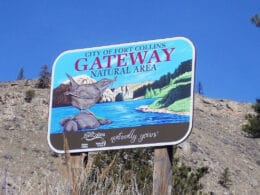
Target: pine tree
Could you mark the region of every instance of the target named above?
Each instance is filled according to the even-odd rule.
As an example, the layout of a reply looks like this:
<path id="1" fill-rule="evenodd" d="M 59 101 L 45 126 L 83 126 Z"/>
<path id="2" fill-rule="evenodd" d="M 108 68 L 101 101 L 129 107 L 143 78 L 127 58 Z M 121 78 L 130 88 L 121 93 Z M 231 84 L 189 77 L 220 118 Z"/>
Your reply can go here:
<path id="1" fill-rule="evenodd" d="M 203 89 L 202 84 L 203 83 L 199 82 L 197 88 L 198 93 L 201 95 L 203 95 Z"/>
<path id="2" fill-rule="evenodd" d="M 24 70 L 22 67 L 19 71 L 18 76 L 17 74 L 17 79 L 15 80 L 24 80 L 25 79 L 24 74 Z"/>
<path id="3" fill-rule="evenodd" d="M 242 130 L 252 137 L 255 138 L 260 138 L 260 99 L 257 99 L 255 104 L 252 106 L 256 114 L 247 114 L 246 117 L 247 121 L 248 119 L 248 123 L 245 125 L 243 125 Z"/>
<path id="4" fill-rule="evenodd" d="M 44 65 L 42 66 L 39 76 L 41 77 L 38 80 L 37 84 L 36 82 L 36 87 L 39 88 L 48 88 L 50 85 L 50 80 L 51 74 L 48 69 L 48 65 Z"/>
<path id="5" fill-rule="evenodd" d="M 253 23 L 258 27 L 260 27 L 260 18 L 258 14 L 255 14 L 251 19 L 252 24 Z"/>

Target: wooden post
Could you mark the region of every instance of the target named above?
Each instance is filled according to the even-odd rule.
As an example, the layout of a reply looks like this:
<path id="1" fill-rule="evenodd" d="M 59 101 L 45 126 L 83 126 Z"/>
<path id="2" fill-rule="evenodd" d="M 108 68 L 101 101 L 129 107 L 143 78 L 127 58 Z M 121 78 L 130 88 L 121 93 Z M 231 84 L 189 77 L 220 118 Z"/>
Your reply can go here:
<path id="1" fill-rule="evenodd" d="M 166 146 L 162 147 L 159 147 L 154 149 L 154 162 L 153 181 L 153 195 L 171 195 L 172 185 L 172 165 L 173 151 L 173 147 L 171 146 Z"/>
<path id="2" fill-rule="evenodd" d="M 86 152 L 84 153 L 74 153 L 70 154 L 70 157 L 71 163 L 73 166 L 73 168 L 78 169 L 83 169 L 87 166 L 88 160 L 88 156 L 90 155 Z"/>
<path id="3" fill-rule="evenodd" d="M 71 190 L 72 195 L 78 195 L 80 191 L 80 188 L 81 182 L 85 174 L 84 172 L 88 161 L 88 153 L 72 153 L 74 154 L 70 154 L 69 161 L 70 164 L 69 169 L 70 169 L 69 171 L 71 182 Z"/>

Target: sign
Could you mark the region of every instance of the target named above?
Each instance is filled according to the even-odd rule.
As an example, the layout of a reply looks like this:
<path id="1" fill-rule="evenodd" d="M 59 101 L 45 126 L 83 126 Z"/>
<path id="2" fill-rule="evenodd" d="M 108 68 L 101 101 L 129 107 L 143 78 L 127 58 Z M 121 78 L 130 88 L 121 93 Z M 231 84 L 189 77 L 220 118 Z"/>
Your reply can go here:
<path id="1" fill-rule="evenodd" d="M 191 41 L 183 37 L 171 38 L 114 45 L 66 51 L 59 55 L 54 63 L 52 73 L 51 100 L 49 114 L 48 142 L 53 151 L 64 154 L 65 139 L 70 153 L 78 152 L 156 146 L 174 145 L 183 141 L 190 134 L 192 125 L 195 48 Z"/>

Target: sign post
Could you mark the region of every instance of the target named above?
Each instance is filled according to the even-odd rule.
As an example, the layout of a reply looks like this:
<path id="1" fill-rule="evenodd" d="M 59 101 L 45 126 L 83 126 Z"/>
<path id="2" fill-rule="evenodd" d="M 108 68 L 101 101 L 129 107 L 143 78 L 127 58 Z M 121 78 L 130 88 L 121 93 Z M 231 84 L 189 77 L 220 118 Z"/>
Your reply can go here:
<path id="1" fill-rule="evenodd" d="M 171 194 L 172 186 L 172 170 L 173 150 L 173 146 L 169 146 L 165 147 L 159 147 L 154 149 L 154 161 L 153 180 L 153 195 L 157 195 L 162 194 L 169 195 Z"/>

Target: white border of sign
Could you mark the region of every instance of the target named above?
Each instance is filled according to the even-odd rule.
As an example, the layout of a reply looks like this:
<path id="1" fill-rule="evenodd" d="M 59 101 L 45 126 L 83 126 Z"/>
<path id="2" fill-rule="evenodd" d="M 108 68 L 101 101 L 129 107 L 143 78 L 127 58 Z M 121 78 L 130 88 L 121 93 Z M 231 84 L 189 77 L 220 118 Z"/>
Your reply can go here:
<path id="1" fill-rule="evenodd" d="M 180 139 L 176 141 L 165 142 L 161 142 L 148 144 L 144 144 L 124 145 L 108 147 L 101 147 L 82 149 L 78 149 L 70 150 L 67 152 L 74 153 L 93 151 L 111 150 L 122 149 L 134 148 L 149 147 L 161 146 L 172 145 L 176 145 L 184 141 L 189 135 L 191 133 L 193 117 L 194 91 L 195 69 L 195 49 L 194 45 L 190 39 L 183 37 L 173 37 L 171 38 L 160 39 L 152 40 L 135 42 L 119 44 L 104 46 L 88 48 L 77 49 L 73 50 L 68 50 L 63 52 L 55 59 L 52 70 L 52 80 L 53 80 L 55 73 L 55 66 L 61 57 L 69 53 L 75 52 L 95 50 L 105 48 L 107 49 L 112 48 L 116 46 L 131 46 L 137 44 L 141 44 L 150 43 L 151 41 L 156 42 L 171 40 L 183 40 L 187 41 L 190 45 L 192 49 L 192 68 L 191 87 L 190 116 L 189 128 L 186 134 Z M 51 149 L 56 152 L 59 153 L 65 153 L 65 151 L 63 150 L 58 150 L 52 145 L 50 137 L 51 136 L 50 129 L 52 109 L 53 93 L 53 84 L 52 84 L 50 96 L 49 116 L 48 125 L 48 132 L 47 137 L 48 143 Z"/>

